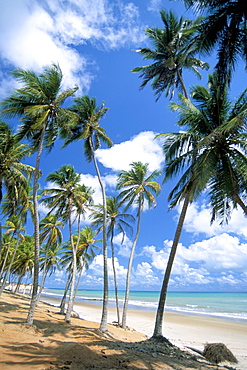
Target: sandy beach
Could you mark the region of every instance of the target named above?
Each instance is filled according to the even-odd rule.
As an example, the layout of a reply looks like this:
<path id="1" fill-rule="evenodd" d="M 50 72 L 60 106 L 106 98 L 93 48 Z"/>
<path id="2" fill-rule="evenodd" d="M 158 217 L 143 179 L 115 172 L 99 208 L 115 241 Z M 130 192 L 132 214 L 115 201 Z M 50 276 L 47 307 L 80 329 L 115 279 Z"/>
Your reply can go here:
<path id="1" fill-rule="evenodd" d="M 101 314 L 101 306 L 77 303 L 74 308 L 79 314 L 82 319 L 72 318 L 71 324 L 66 324 L 56 305 L 58 301 L 51 299 L 46 299 L 47 303 L 40 302 L 35 313 L 34 327 L 26 327 L 25 322 L 30 299 L 21 295 L 15 296 L 9 292 L 5 292 L 0 301 L 0 343 L 1 347 L 0 370 L 43 370 L 66 369 L 70 370 L 99 369 L 150 369 L 154 370 L 171 369 L 183 370 L 188 369 L 224 369 L 225 367 L 212 365 L 208 363 L 194 352 L 179 351 L 176 346 L 172 351 L 163 344 L 150 342 L 146 339 L 152 334 L 155 312 L 129 310 L 128 319 L 129 330 L 124 330 L 110 324 L 116 319 L 115 310 L 110 307 L 108 318 L 108 333 L 103 335 L 98 331 Z M 221 320 L 206 317 L 166 313 L 164 325 L 164 335 L 175 345 L 182 349 L 187 346 L 202 350 L 205 343 L 223 342 L 239 360 L 238 364 L 231 365 L 233 369 L 247 370 L 247 323 Z"/>
<path id="2" fill-rule="evenodd" d="M 247 322 L 243 321 L 232 321 L 209 317 L 190 315 L 185 315 L 177 313 L 166 312 L 164 317 L 163 334 L 167 339 L 177 346 L 182 347 L 191 347 L 202 351 L 206 343 L 224 343 L 234 354 L 237 358 L 239 362 L 234 368 L 243 370 L 247 370 Z M 153 332 L 155 317 L 155 311 L 147 311 L 129 310 L 128 313 L 127 323 L 128 327 L 136 330 L 136 331 L 151 337 Z M 101 307 L 98 305 L 75 302 L 74 309 L 84 320 L 93 321 L 99 323 L 101 318 Z M 116 310 L 109 307 L 108 318 L 109 323 L 116 321 Z M 45 297 L 45 301 L 51 304 L 59 304 L 58 300 Z"/>

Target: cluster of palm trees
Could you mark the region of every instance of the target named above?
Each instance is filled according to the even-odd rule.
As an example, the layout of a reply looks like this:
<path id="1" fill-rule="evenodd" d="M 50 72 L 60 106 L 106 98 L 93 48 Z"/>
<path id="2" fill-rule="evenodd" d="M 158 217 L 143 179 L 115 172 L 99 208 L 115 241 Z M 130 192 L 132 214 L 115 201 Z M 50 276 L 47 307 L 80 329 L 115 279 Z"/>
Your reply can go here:
<path id="1" fill-rule="evenodd" d="M 130 280 L 134 254 L 141 228 L 141 217 L 145 206 L 154 206 L 161 187 L 157 180 L 158 172 L 149 173 L 148 165 L 140 162 L 133 162 L 129 171 L 120 171 L 116 188 L 118 196 L 107 198 L 95 153 L 103 141 L 109 148 L 113 143 L 99 123 L 109 109 L 103 104 L 98 107 L 95 99 L 88 96 L 74 98 L 72 107 L 64 108 L 65 99 L 72 98 L 77 87 L 61 92 L 62 73 L 58 65 L 44 68 L 41 75 L 19 69 L 12 72 L 14 77 L 23 85 L 2 102 L 2 113 L 5 118 L 20 118 L 19 130 L 14 134 L 7 123 L 1 121 L 0 130 L 0 190 L 5 189 L 2 205 L 2 214 L 7 217 L 6 226 L 8 230 L 2 237 L 1 258 L 2 288 L 11 274 L 19 276 L 20 281 L 25 274 L 32 272 L 33 280 L 32 297 L 27 322 L 30 326 L 33 321 L 34 311 L 47 275 L 53 272 L 61 261 L 59 253 L 63 253 L 63 261 L 69 272 L 65 292 L 70 291 L 65 320 L 69 323 L 76 290 L 83 270 L 94 256 L 96 236 L 102 231 L 103 258 L 104 262 L 103 274 L 104 280 L 102 316 L 100 326 L 101 331 L 107 331 L 108 281 L 108 241 L 111 247 L 118 321 L 125 329 L 130 287 Z M 191 21 L 182 17 L 178 18 L 172 11 L 160 11 L 163 28 L 150 28 L 145 31 L 153 47 L 136 50 L 146 59 L 152 59 L 151 64 L 133 69 L 143 80 L 141 88 L 150 83 L 158 99 L 163 95 L 174 97 L 175 91 L 179 89 L 177 102 L 170 102 L 170 108 L 179 115 L 177 124 L 181 131 L 174 133 L 163 133 L 156 136 L 164 140 L 164 181 L 178 176 L 178 182 L 168 196 L 172 208 L 183 202 L 182 208 L 163 280 L 153 336 L 162 337 L 162 321 L 170 275 L 188 206 L 204 191 L 208 195 L 212 211 L 212 223 L 216 218 L 227 222 L 233 208 L 240 207 L 247 216 L 247 209 L 245 204 L 247 163 L 246 142 L 247 91 L 242 92 L 237 100 L 231 101 L 229 95 L 236 60 L 239 56 L 247 61 L 247 16 L 243 0 L 184 0 L 185 5 L 205 15 Z M 83 140 L 86 160 L 94 164 L 102 195 L 102 202 L 99 206 L 92 203 L 93 190 L 80 183 L 80 176 L 71 165 L 64 165 L 58 170 L 48 175 L 47 180 L 53 183 L 53 188 L 39 190 L 40 160 L 43 149 L 51 150 L 57 137 L 63 139 L 65 147 L 78 140 Z M 122 321 L 120 321 L 114 251 L 114 235 L 131 232 L 134 216 L 125 212 L 135 209 L 137 223 L 128 265 Z M 191 70 L 200 78 L 199 69 L 209 69 L 209 65 L 195 56 L 209 54 L 217 47 L 217 63 L 208 78 L 208 87 L 197 85 L 187 89 L 183 77 L 184 71 Z M 28 237 L 22 234 L 28 211 L 33 219 L 35 236 Z M 21 162 L 24 157 L 37 152 L 35 168 Z M 81 230 L 81 220 L 87 211 L 91 213 L 92 225 Z M 66 222 L 69 230 L 69 241 L 62 246 L 61 228 Z M 43 203 L 48 209 L 48 215 L 40 222 L 38 208 Z M 43 271 L 42 281 L 38 290 L 39 272 Z M 24 138 L 29 144 L 20 144 Z M 26 262 L 20 267 L 21 258 Z M 40 256 L 40 244 L 44 247 Z M 33 187 L 29 185 L 33 178 Z M 63 301 L 61 310 L 65 310 Z"/>
<path id="2" fill-rule="evenodd" d="M 78 271 L 77 288 L 83 270 L 95 255 L 95 235 L 102 231 L 102 238 L 104 262 L 104 289 L 102 318 L 100 328 L 103 332 L 107 330 L 108 290 L 108 239 L 111 245 L 118 318 L 120 322 L 113 240 L 116 232 L 121 232 L 124 238 L 125 232 L 132 229 L 129 221 L 134 222 L 134 216 L 124 212 L 133 205 L 137 205 L 138 225 L 132 249 L 127 277 L 125 305 L 123 312 L 123 327 L 126 327 L 126 316 L 130 286 L 130 278 L 135 248 L 140 231 L 140 220 L 146 198 L 149 206 L 155 205 L 155 195 L 159 194 L 160 186 L 154 179 L 158 175 L 157 171 L 149 174 L 148 165 L 140 162 L 132 163 L 130 171 L 123 171 L 119 174 L 117 186 L 119 193 L 118 197 L 107 198 L 95 154 L 102 141 L 109 147 L 113 143 L 99 123 L 108 108 L 103 105 L 97 107 L 95 99 L 87 96 L 74 98 L 72 107 L 61 108 L 66 98 L 71 97 L 77 89 L 70 89 L 60 93 L 62 73 L 58 65 L 44 68 L 42 75 L 37 75 L 30 71 L 18 70 L 12 73 L 23 86 L 15 91 L 1 103 L 3 116 L 11 118 L 20 117 L 21 123 L 16 134 L 11 133 L 11 129 L 7 123 L 2 122 L 2 127 L 6 130 L 1 134 L 2 158 L 2 168 L 1 177 L 5 192 L 2 204 L 2 213 L 7 219 L 5 226 L 15 221 L 15 231 L 16 235 L 12 235 L 15 248 L 10 246 L 6 252 L 8 230 L 4 235 L 2 250 L 2 291 L 11 274 L 19 277 L 16 290 L 18 290 L 24 275 L 32 274 L 33 278 L 32 298 L 27 319 L 29 326 L 33 323 L 34 311 L 44 286 L 46 277 L 61 266 L 68 268 L 68 280 L 65 291 L 70 290 L 65 319 L 70 322 L 76 287 L 76 277 Z M 65 165 L 47 176 L 46 181 L 52 184 L 52 188 L 40 189 L 38 183 L 40 176 L 40 160 L 43 149 L 51 150 L 56 137 L 63 138 L 65 147 L 76 140 L 83 140 L 85 157 L 89 162 L 93 161 L 102 193 L 102 205 L 93 205 L 93 189 L 81 183 L 81 174 L 76 172 L 72 165 Z M 18 236 L 26 221 L 28 211 L 33 220 L 35 234 L 31 237 L 25 235 L 21 242 Z M 24 156 L 37 152 L 35 168 L 22 163 Z M 87 212 L 91 213 L 92 227 L 81 228 L 82 219 Z M 66 222 L 68 226 L 70 240 L 62 245 L 62 228 Z M 39 205 L 45 205 L 48 215 L 40 221 L 38 209 Z M 18 158 L 10 151 L 10 145 L 14 146 Z M 21 139 L 27 139 L 30 144 L 20 144 Z M 39 288 L 39 275 L 42 271 L 42 277 Z M 26 253 L 21 252 L 21 245 L 25 248 Z M 64 299 L 60 308 L 64 312 Z M 11 158 L 5 155 L 6 147 Z M 33 178 L 33 187 L 29 184 Z M 24 264 L 22 269 L 20 261 Z"/>

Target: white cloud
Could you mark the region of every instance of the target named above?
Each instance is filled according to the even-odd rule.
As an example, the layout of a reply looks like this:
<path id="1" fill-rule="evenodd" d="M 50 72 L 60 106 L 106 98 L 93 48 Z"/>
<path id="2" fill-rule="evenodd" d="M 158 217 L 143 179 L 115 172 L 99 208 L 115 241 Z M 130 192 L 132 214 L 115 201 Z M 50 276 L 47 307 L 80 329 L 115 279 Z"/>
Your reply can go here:
<path id="1" fill-rule="evenodd" d="M 240 242 L 238 238 L 225 233 L 192 244 L 187 248 L 179 243 L 172 271 L 172 275 L 171 282 L 178 286 L 187 286 L 195 284 L 200 285 L 210 284 L 214 283 L 222 285 L 227 284 L 233 285 L 235 281 L 243 284 L 246 278 L 244 275 L 247 263 L 247 244 Z M 164 274 L 170 252 L 172 241 L 165 240 L 164 245 L 164 249 L 158 251 L 155 246 L 144 246 L 142 254 L 151 259 L 151 266 Z"/>
<path id="2" fill-rule="evenodd" d="M 156 12 L 160 10 L 162 6 L 162 4 L 161 0 L 151 0 L 149 4 L 147 9 L 150 11 L 154 11 Z"/>
<path id="3" fill-rule="evenodd" d="M 58 62 L 64 74 L 64 87 L 73 87 L 78 84 L 81 88 L 80 94 L 88 92 L 93 77 L 89 70 L 89 63 L 91 67 L 96 62 L 90 60 L 88 56 L 82 55 L 83 49 L 78 50 L 77 46 L 91 42 L 94 46 L 106 49 L 119 48 L 129 43 L 134 43 L 143 39 L 144 35 L 143 28 L 140 24 L 138 8 L 132 3 L 117 2 L 117 4 L 107 0 L 98 0 L 93 2 L 89 0 L 70 0 L 65 2 L 61 0 L 52 1 L 18 0 L 10 0 L 1 4 L 0 21 L 0 31 L 1 35 L 0 46 L 1 63 L 9 69 L 17 68 L 29 69 L 40 72 L 43 66 Z M 1 92 L 3 96 L 10 90 L 6 84 L 5 79 L 9 78 L 8 75 L 2 75 Z M 7 90 L 2 90 L 4 85 Z"/>
<path id="4" fill-rule="evenodd" d="M 189 207 L 186 216 L 184 224 L 184 228 L 187 232 L 195 234 L 203 233 L 207 236 L 219 235 L 225 232 L 228 233 L 234 233 L 238 235 L 241 235 L 246 238 L 247 237 L 246 218 L 243 213 L 241 209 L 233 210 L 231 217 L 228 223 L 221 226 L 219 221 L 216 220 L 212 225 L 210 225 L 211 215 L 211 211 L 209 207 L 203 203 L 202 205 L 197 202 L 193 202 Z M 180 215 L 181 206 L 176 209 Z"/>
<path id="5" fill-rule="evenodd" d="M 105 167 L 113 169 L 114 171 L 125 170 L 129 170 L 131 163 L 139 161 L 149 164 L 149 169 L 152 173 L 152 171 L 161 169 L 161 165 L 164 159 L 161 143 L 157 140 L 154 140 L 155 133 L 151 131 L 146 131 L 140 133 L 129 140 L 115 145 L 109 149 L 99 149 L 96 153 L 98 159 Z"/>
<path id="6" fill-rule="evenodd" d="M 120 256 L 129 258 L 131 249 L 133 242 L 125 235 L 123 243 L 122 240 L 122 236 L 123 235 L 119 234 L 114 237 L 114 244 L 118 245 L 119 248 L 118 253 Z"/>

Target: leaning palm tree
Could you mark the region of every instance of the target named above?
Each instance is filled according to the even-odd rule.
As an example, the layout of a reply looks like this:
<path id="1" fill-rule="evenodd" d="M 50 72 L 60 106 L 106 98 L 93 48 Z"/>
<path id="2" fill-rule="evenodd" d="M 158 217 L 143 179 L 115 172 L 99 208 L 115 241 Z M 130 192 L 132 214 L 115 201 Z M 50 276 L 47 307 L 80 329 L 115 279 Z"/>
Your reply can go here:
<path id="1" fill-rule="evenodd" d="M 65 318 L 66 322 L 70 322 L 72 307 L 73 309 L 74 289 L 76 273 L 76 260 L 77 246 L 74 242 L 73 237 L 72 225 L 75 220 L 77 220 L 79 229 L 80 221 L 80 216 L 84 214 L 88 205 L 92 202 L 92 189 L 80 184 L 80 174 L 75 172 L 74 167 L 70 165 L 64 165 L 59 170 L 49 174 L 46 179 L 54 184 L 53 188 L 43 190 L 42 195 L 47 197 L 42 199 L 41 203 L 46 205 L 50 209 L 50 213 L 55 212 L 57 216 L 68 223 L 70 239 L 73 254 L 72 277 L 70 296 Z"/>
<path id="2" fill-rule="evenodd" d="M 240 56 L 247 67 L 247 50 L 246 46 L 247 38 L 247 15 L 246 4 L 241 0 L 233 0 L 235 1 L 223 0 L 218 1 L 212 0 L 183 0 L 186 6 L 195 10 L 197 14 L 201 12 L 206 16 L 200 26 L 198 36 L 196 42 L 198 48 L 211 55 L 213 49 L 217 48 L 217 62 L 216 69 L 218 73 L 220 86 L 224 89 L 224 84 L 229 83 L 233 72 Z"/>
<path id="3" fill-rule="evenodd" d="M 37 198 L 38 182 L 40 175 L 40 161 L 43 148 L 51 149 L 58 134 L 58 130 L 61 126 L 65 129 L 69 121 L 70 125 L 74 116 L 72 112 L 62 107 L 63 104 L 67 98 L 73 96 L 78 87 L 61 92 L 62 74 L 60 67 L 54 63 L 52 66 L 45 67 L 42 74 L 38 75 L 31 71 L 27 71 L 20 69 L 15 69 L 12 73 L 15 79 L 23 85 L 20 89 L 15 89 L 9 97 L 3 100 L 1 104 L 3 109 L 3 115 L 8 118 L 21 117 L 21 123 L 18 134 L 19 139 L 25 138 L 29 140 L 31 144 L 33 152 L 37 152 L 33 186 L 34 220 L 35 252 L 35 258 L 33 280 L 33 287 L 31 303 L 27 319 L 27 324 L 32 326 L 34 313 L 37 302 L 38 294 L 39 254 L 40 250 L 39 233 L 39 225 L 38 202 Z"/>
<path id="4" fill-rule="evenodd" d="M 108 295 L 108 282 L 107 259 L 107 244 L 106 221 L 106 197 L 104 185 L 102 181 L 100 172 L 95 154 L 96 150 L 100 148 L 101 142 L 105 143 L 110 148 L 113 144 L 111 140 L 107 135 L 105 130 L 100 125 L 100 121 L 105 115 L 108 109 L 103 102 L 100 107 L 97 107 L 96 101 L 97 100 L 86 95 L 74 99 L 74 104 L 71 108 L 72 111 L 78 115 L 79 121 L 77 125 L 71 130 L 73 135 L 68 135 L 67 131 L 62 130 L 61 134 L 65 139 L 65 146 L 76 140 L 84 140 L 84 153 L 87 160 L 89 162 L 93 161 L 101 190 L 102 196 L 102 203 L 104 212 L 103 231 L 103 238 L 104 278 L 104 284 L 103 303 L 102 316 L 100 325 L 100 329 L 102 332 L 107 331 L 107 317 Z"/>
<path id="5" fill-rule="evenodd" d="M 92 230 L 92 228 L 86 226 L 81 230 L 79 234 L 79 239 L 77 234 L 73 234 L 74 245 L 77 245 L 76 261 L 77 271 L 79 273 L 75 290 L 74 297 L 76 296 L 80 281 L 83 270 L 89 268 L 89 263 L 92 261 L 96 254 L 95 254 L 94 250 L 99 248 L 95 243 L 102 240 L 100 239 L 95 239 L 96 232 Z M 66 269 L 68 275 L 63 297 L 61 301 L 60 308 L 60 313 L 64 313 L 65 306 L 67 293 L 70 288 L 72 280 L 73 254 L 70 241 L 69 241 L 64 244 L 64 251 L 61 266 L 62 264 L 62 268 L 68 267 Z"/>
<path id="6" fill-rule="evenodd" d="M 120 209 L 121 207 L 120 203 L 117 197 L 109 197 L 106 199 L 107 207 L 107 236 L 110 240 L 112 256 L 112 264 L 114 280 L 115 295 L 117 316 L 117 321 L 120 326 L 120 316 L 118 295 L 117 276 L 115 262 L 114 237 L 116 233 L 122 234 L 122 244 L 127 230 L 132 234 L 132 227 L 129 222 L 134 222 L 134 218 L 133 215 L 125 213 Z M 103 211 L 102 206 L 95 206 L 93 212 L 91 216 L 92 220 L 92 226 L 97 228 L 101 232 L 103 225 Z"/>
<path id="7" fill-rule="evenodd" d="M 246 181 L 247 159 L 246 140 L 247 136 L 245 130 L 247 118 L 247 91 L 244 91 L 234 105 L 228 98 L 226 84 L 224 92 L 218 82 L 218 75 L 209 75 L 208 89 L 202 86 L 195 86 L 190 90 L 194 103 L 180 94 L 180 103 L 171 103 L 171 109 L 179 113 L 178 125 L 187 128 L 186 132 L 171 134 L 160 134 L 165 138 L 164 145 L 164 150 L 167 162 L 165 169 L 165 181 L 177 175 L 180 171 L 184 171 L 179 181 L 169 195 L 169 199 L 172 207 L 176 206 L 181 200 L 190 203 L 200 194 L 203 189 L 207 188 L 212 209 L 212 222 L 216 217 L 220 217 L 227 221 L 233 208 L 239 205 L 247 216 L 247 208 L 242 200 L 246 195 Z M 172 267 L 176 252 L 186 212 L 181 213 L 169 257 L 161 291 L 153 337 L 162 336 L 162 323 L 167 291 Z"/>
<path id="8" fill-rule="evenodd" d="M 64 226 L 64 223 L 61 221 L 59 221 L 57 215 L 50 214 L 43 218 L 40 222 L 40 238 L 41 244 L 46 243 L 43 252 L 45 255 L 43 259 L 41 269 L 43 270 L 43 274 L 40 286 L 39 293 L 38 301 L 39 301 L 41 293 L 43 289 L 47 275 L 50 269 L 51 261 L 52 257 L 55 257 L 54 252 L 58 253 L 59 249 L 57 248 L 61 245 L 63 236 L 61 230 Z M 47 262 L 46 259 L 46 255 L 47 257 Z M 51 248 L 51 253 L 50 251 Z"/>
<path id="9" fill-rule="evenodd" d="M 48 275 L 50 276 L 54 273 L 55 273 L 56 269 L 60 270 L 61 269 L 61 265 L 63 250 L 61 246 L 59 246 L 56 242 L 53 244 L 49 246 L 51 247 L 47 250 L 46 248 L 42 250 L 41 249 L 40 266 L 40 270 L 44 272 L 43 273 L 41 285 L 39 295 L 39 300 L 44 286 L 45 282 Z"/>
<path id="10" fill-rule="evenodd" d="M 8 233 L 12 235 L 12 239 L 15 238 L 15 245 L 14 249 L 12 253 L 11 259 L 8 265 L 7 271 L 5 272 L 5 276 L 2 282 L 2 284 L 0 290 L 0 296 L 1 296 L 4 289 L 10 273 L 13 263 L 15 259 L 15 256 L 19 246 L 19 241 L 24 241 L 25 239 L 24 235 L 25 229 L 23 225 L 22 226 L 22 222 L 21 218 L 16 215 L 6 220 L 5 224 L 5 228 L 7 228 L 6 234 L 7 233 Z M 1 276 L 0 279 L 1 281 Z"/>
<path id="11" fill-rule="evenodd" d="M 79 236 L 79 240 L 77 252 L 77 256 L 79 264 L 79 273 L 77 281 L 77 285 L 75 291 L 75 297 L 79 286 L 82 273 L 84 269 L 89 267 L 89 263 L 93 260 L 96 255 L 95 250 L 97 249 L 101 249 L 98 245 L 97 247 L 97 242 L 102 242 L 102 239 L 97 239 L 95 238 L 97 233 L 91 228 L 93 227 L 86 226 L 80 231 Z M 78 238 L 77 234 L 76 237 Z"/>
<path id="12" fill-rule="evenodd" d="M 140 162 L 132 162 L 130 171 L 120 171 L 117 181 L 117 190 L 121 190 L 119 197 L 123 203 L 126 203 L 125 210 L 133 206 L 137 206 L 137 228 L 135 237 L 132 246 L 129 259 L 126 281 L 125 298 L 122 319 L 122 327 L 126 330 L 126 322 L 128 305 L 130 288 L 130 283 L 131 273 L 135 249 L 140 234 L 141 218 L 142 212 L 144 211 L 145 199 L 149 208 L 156 205 L 156 197 L 160 191 L 160 185 L 155 180 L 160 173 L 157 170 L 148 175 L 148 164 L 144 164 Z"/>
<path id="13" fill-rule="evenodd" d="M 182 17 L 178 18 L 173 11 L 168 12 L 162 9 L 160 13 L 164 28 L 148 28 L 145 33 L 155 49 L 145 48 L 137 50 L 143 57 L 143 59 L 153 60 L 153 63 L 145 66 L 133 68 L 132 72 L 138 72 L 143 80 L 141 88 L 146 86 L 149 82 L 154 90 L 158 100 L 163 92 L 168 96 L 172 97 L 177 88 L 186 95 L 187 94 L 183 78 L 183 70 L 192 70 L 198 77 L 202 77 L 198 69 L 208 69 L 209 65 L 194 56 L 198 51 L 196 45 L 193 41 L 202 18 L 197 18 L 191 21 Z"/>

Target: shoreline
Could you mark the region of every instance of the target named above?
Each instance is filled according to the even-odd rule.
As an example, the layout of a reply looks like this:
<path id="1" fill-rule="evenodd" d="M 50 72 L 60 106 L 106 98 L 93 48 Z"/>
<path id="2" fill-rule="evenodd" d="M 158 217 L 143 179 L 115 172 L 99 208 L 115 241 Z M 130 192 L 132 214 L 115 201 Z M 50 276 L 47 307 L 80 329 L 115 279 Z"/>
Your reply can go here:
<path id="1" fill-rule="evenodd" d="M 227 314 L 225 315 L 221 313 L 215 313 L 195 311 L 191 311 L 183 309 L 180 310 L 171 308 L 167 305 L 164 312 L 171 314 L 178 314 L 188 316 L 192 316 L 205 317 L 209 319 L 213 318 L 216 319 L 220 319 L 225 321 L 229 321 L 239 323 L 247 324 L 247 317 L 235 316 L 231 316 Z M 96 306 L 100 308 L 102 307 L 102 300 L 95 299 L 86 299 L 80 300 L 75 300 L 73 304 L 82 305 L 89 305 Z M 151 312 L 156 313 L 158 308 L 146 307 L 144 308 L 141 306 L 134 305 L 130 303 L 128 311 Z M 41 295 L 43 301 L 48 300 L 56 300 L 60 303 L 61 299 L 59 298 L 48 295 Z M 115 303 L 109 301 L 108 305 L 108 309 L 116 310 Z M 120 312 L 123 308 L 120 303 Z"/>
<path id="2" fill-rule="evenodd" d="M 4 292 L 0 301 L 0 344 L 2 349 L 0 363 L 1 370 L 57 370 L 61 369 L 76 370 L 91 370 L 95 369 L 106 370 L 112 369 L 145 370 L 151 369 L 170 370 L 186 370 L 190 369 L 199 370 L 223 370 L 230 369 L 247 370 L 247 362 L 233 352 L 239 362 L 236 367 L 229 367 L 229 363 L 216 364 L 208 361 L 203 357 L 188 349 L 167 345 L 167 341 L 148 340 L 146 335 L 134 330 L 125 330 L 115 325 L 108 324 L 108 333 L 99 332 L 99 324 L 95 322 L 101 315 L 101 308 L 90 305 L 81 305 L 75 309 L 83 310 L 83 318 L 87 315 L 93 317 L 94 322 L 73 317 L 70 323 L 66 323 L 63 315 L 59 314 L 59 308 L 53 305 L 60 302 L 54 300 L 46 303 L 40 301 L 35 310 L 33 326 L 26 325 L 27 314 L 30 306 L 30 297 L 19 294 L 15 295 L 10 292 Z M 140 312 L 130 311 L 128 317 L 144 330 L 144 319 L 150 324 L 152 312 L 140 316 Z M 109 310 L 109 318 L 115 318 L 115 310 Z M 173 320 L 179 325 L 182 335 L 182 330 L 177 314 Z M 238 338 L 234 334 L 233 343 Z M 167 326 L 171 325 L 170 320 Z"/>
<path id="3" fill-rule="evenodd" d="M 232 321 L 226 319 L 179 313 L 175 312 L 165 312 L 163 326 L 163 334 L 167 339 L 180 348 L 187 347 L 191 347 L 202 351 L 206 343 L 224 343 L 233 353 L 237 358 L 239 362 L 235 369 L 247 370 L 247 356 L 246 349 L 247 327 L 247 322 Z M 154 327 L 155 312 L 144 310 L 133 310 L 129 309 L 127 315 L 127 326 L 132 329 L 151 338 Z M 80 302 L 75 301 L 73 310 L 78 313 L 80 318 L 84 320 L 100 323 L 102 307 L 98 305 Z M 61 303 L 59 299 L 42 296 L 41 301 L 50 305 L 57 306 Z M 108 307 L 108 323 L 112 323 L 116 322 L 116 309 Z"/>

